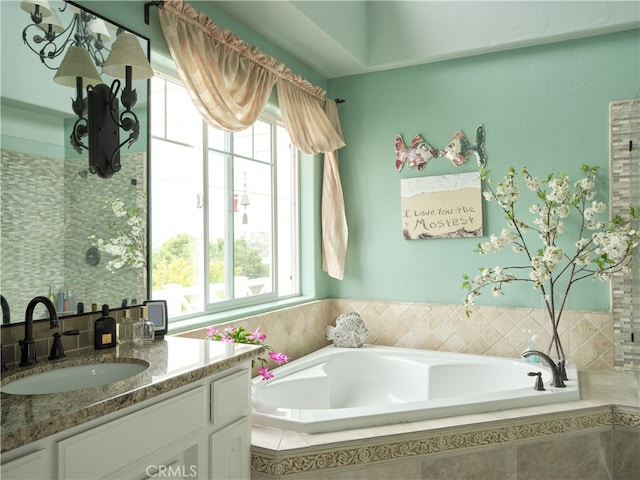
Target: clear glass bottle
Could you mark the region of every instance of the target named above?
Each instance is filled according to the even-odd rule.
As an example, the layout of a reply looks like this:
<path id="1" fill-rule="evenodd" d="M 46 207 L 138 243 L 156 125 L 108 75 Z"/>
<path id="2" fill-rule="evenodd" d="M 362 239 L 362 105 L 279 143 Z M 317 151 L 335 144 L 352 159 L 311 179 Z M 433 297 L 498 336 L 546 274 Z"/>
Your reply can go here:
<path id="1" fill-rule="evenodd" d="M 133 343 L 136 345 L 149 345 L 154 341 L 155 333 L 155 329 L 154 325 L 147 317 L 147 307 L 144 306 L 140 308 L 140 314 L 139 319 L 133 326 Z"/>
<path id="2" fill-rule="evenodd" d="M 117 343 L 120 345 L 130 344 L 133 343 L 133 332 L 134 320 L 130 316 L 130 309 L 125 309 L 122 316 L 117 323 Z"/>

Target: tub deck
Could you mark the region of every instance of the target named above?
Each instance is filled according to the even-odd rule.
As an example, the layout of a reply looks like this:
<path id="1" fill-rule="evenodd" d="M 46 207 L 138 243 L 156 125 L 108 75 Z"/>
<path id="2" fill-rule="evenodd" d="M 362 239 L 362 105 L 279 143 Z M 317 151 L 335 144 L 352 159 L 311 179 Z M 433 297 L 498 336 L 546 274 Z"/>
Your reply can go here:
<path id="1" fill-rule="evenodd" d="M 628 448 L 637 453 L 640 446 L 640 374 L 607 370 L 580 370 L 581 400 L 504 410 L 326 433 L 309 434 L 256 425 L 252 426 L 252 480 L 315 477 L 319 474 L 330 475 L 322 478 L 356 478 L 354 472 L 359 472 L 358 478 L 389 478 L 418 479 L 422 463 L 441 458 L 457 459 L 456 452 L 467 454 L 478 451 L 484 456 L 489 450 L 499 452 L 504 448 L 519 445 L 524 446 L 539 442 L 561 442 L 557 445 L 573 448 L 588 443 L 592 436 L 607 435 L 615 429 L 616 435 L 627 435 L 619 448 Z M 566 451 L 539 460 L 531 459 L 537 468 L 555 468 Z M 507 450 L 505 455 L 513 459 L 514 450 Z M 628 458 L 637 458 L 632 453 Z"/>

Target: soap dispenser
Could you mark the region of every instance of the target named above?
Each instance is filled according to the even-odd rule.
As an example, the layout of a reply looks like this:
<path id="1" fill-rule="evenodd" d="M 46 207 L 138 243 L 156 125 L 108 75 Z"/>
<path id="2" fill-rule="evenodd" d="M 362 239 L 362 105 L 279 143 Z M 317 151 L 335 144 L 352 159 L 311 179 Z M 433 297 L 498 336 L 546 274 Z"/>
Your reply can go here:
<path id="1" fill-rule="evenodd" d="M 97 350 L 111 348 L 116 346 L 116 322 L 114 318 L 109 315 L 109 306 L 105 303 L 102 307 L 102 316 L 94 322 L 94 348 Z"/>

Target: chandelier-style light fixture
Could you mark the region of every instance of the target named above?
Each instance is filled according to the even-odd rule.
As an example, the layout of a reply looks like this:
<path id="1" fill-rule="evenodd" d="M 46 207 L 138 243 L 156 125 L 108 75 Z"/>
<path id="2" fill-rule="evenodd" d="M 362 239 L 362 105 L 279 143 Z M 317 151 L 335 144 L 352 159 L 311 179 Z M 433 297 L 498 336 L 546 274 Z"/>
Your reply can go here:
<path id="1" fill-rule="evenodd" d="M 111 36 L 104 21 L 95 15 L 68 2 L 59 11 L 64 12 L 68 7 L 74 15 L 71 21 L 65 28 L 54 9 L 50 7 L 47 0 L 23 0 L 19 6 L 30 15 L 32 23 L 23 29 L 23 41 L 36 54 L 47 68 L 57 71 L 53 80 L 60 85 L 76 88 L 76 98 L 72 100 L 72 110 L 78 117 L 70 136 L 70 143 L 78 153 L 89 150 L 89 170 L 103 178 L 109 178 L 121 168 L 120 150 L 126 143 L 129 147 L 138 140 L 139 132 L 139 120 L 133 109 L 137 102 L 137 92 L 132 86 L 132 81 L 150 79 L 154 74 L 137 37 L 119 27 L 115 41 L 109 50 L 107 44 Z M 110 87 L 102 81 L 98 68 L 105 74 L 115 77 Z M 120 129 L 130 136 L 120 143 Z M 57 60 L 61 55 L 62 61 L 56 66 Z M 125 108 L 119 112 L 119 102 Z M 83 141 L 88 136 L 88 147 Z M 119 79 L 125 79 L 124 87 Z M 84 95 L 85 87 L 87 92 L 86 99 Z"/>
<path id="2" fill-rule="evenodd" d="M 105 45 L 112 39 L 112 34 L 108 31 L 106 23 L 101 19 L 92 14 L 73 5 L 65 4 L 60 11 L 64 12 L 68 9 L 74 14 L 69 24 L 65 27 L 55 10 L 49 4 L 47 0 L 23 0 L 19 6 L 30 15 L 32 23 L 25 27 L 22 34 L 24 43 L 36 54 L 47 68 L 54 70 L 58 68 L 60 59 L 59 57 L 69 45 L 76 44 L 87 50 L 97 66 L 102 67 L 109 52 Z"/>

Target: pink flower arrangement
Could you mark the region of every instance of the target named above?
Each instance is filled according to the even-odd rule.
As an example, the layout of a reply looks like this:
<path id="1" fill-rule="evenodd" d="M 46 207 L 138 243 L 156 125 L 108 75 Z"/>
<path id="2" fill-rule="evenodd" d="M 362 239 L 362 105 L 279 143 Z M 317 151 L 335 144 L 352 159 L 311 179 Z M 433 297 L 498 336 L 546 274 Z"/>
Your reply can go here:
<path id="1" fill-rule="evenodd" d="M 206 338 L 212 340 L 230 343 L 240 343 L 257 345 L 261 345 L 269 352 L 268 355 L 270 359 L 279 365 L 281 365 L 289 361 L 289 357 L 285 354 L 281 352 L 276 352 L 269 346 L 264 343 L 267 337 L 261 330 L 259 326 L 255 331 L 247 331 L 243 326 L 233 327 L 228 327 L 220 331 L 214 325 L 207 328 L 207 334 Z M 274 377 L 273 373 L 267 365 L 267 360 L 261 356 L 256 359 L 261 361 L 264 366 L 258 370 L 258 374 L 266 381 Z"/>

